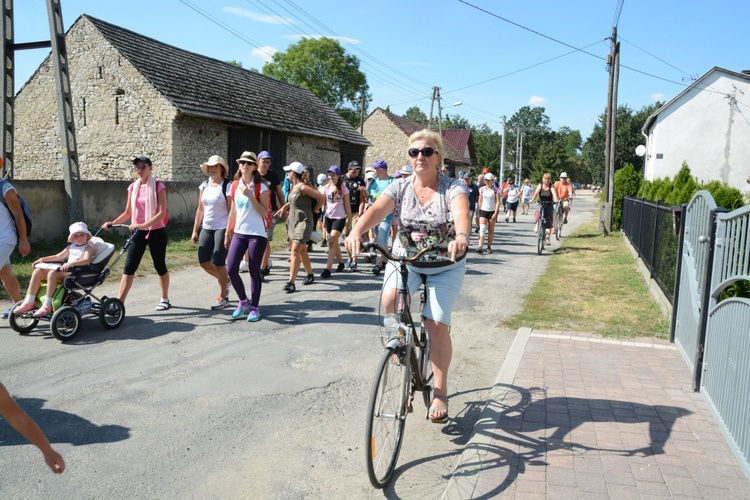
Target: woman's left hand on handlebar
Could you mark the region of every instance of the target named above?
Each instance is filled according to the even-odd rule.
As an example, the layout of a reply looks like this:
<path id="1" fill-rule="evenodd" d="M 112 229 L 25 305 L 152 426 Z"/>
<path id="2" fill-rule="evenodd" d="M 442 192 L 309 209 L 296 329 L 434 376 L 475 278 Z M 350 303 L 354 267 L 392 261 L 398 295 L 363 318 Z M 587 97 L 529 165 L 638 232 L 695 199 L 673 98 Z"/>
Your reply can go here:
<path id="1" fill-rule="evenodd" d="M 460 236 L 457 239 L 448 243 L 448 252 L 452 261 L 455 262 L 457 257 L 463 255 L 467 252 L 468 248 L 468 239 Z"/>

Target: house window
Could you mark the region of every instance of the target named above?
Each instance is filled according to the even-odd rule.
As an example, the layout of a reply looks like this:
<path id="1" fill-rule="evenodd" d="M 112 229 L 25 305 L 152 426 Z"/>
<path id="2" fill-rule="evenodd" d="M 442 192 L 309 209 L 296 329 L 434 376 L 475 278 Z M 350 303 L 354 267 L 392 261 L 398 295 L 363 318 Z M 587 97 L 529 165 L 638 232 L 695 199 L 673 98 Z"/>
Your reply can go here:
<path id="1" fill-rule="evenodd" d="M 663 154 L 659 153 L 657 153 L 656 158 L 657 159 L 663 159 Z"/>

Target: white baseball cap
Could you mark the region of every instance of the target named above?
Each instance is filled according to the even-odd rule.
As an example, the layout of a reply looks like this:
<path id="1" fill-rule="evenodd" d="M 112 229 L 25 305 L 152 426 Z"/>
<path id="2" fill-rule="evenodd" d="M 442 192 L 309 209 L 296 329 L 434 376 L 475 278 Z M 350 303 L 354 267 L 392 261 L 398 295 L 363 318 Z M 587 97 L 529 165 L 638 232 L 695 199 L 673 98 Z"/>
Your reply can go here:
<path id="1" fill-rule="evenodd" d="M 283 170 L 288 171 L 293 171 L 299 175 L 302 175 L 305 169 L 305 167 L 299 162 L 292 162 L 291 164 L 283 167 Z"/>

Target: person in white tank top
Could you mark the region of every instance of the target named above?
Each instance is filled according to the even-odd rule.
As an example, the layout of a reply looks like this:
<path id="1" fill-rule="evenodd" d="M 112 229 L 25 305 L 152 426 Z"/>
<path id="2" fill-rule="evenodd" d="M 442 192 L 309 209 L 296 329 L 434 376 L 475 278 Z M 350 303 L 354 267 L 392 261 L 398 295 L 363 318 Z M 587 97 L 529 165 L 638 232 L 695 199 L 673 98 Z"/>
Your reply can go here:
<path id="1" fill-rule="evenodd" d="M 13 314 L 21 314 L 34 309 L 37 294 L 43 280 L 47 280 L 47 289 L 45 299 L 41 308 L 34 312 L 33 316 L 38 318 L 50 315 L 53 311 L 52 300 L 58 285 L 70 274 L 69 269 L 75 266 L 82 266 L 90 264 L 94 254 L 94 248 L 90 241 L 92 236 L 84 222 L 76 222 L 69 227 L 70 234 L 68 240 L 71 244 L 57 254 L 40 258 L 33 263 L 34 270 L 32 274 L 26 296 L 23 302 L 13 310 Z M 48 265 L 52 263 L 60 265 Z"/>

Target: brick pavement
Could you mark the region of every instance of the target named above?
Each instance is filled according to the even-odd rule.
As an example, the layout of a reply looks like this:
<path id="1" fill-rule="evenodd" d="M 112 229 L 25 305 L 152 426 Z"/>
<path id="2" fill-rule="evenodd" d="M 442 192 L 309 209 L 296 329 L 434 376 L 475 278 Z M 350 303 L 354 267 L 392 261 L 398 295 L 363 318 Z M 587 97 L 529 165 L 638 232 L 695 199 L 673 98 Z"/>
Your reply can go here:
<path id="1" fill-rule="evenodd" d="M 702 394 L 692 391 L 690 372 L 674 345 L 658 340 L 618 341 L 576 332 L 533 331 L 521 328 L 502 367 L 488 402 L 443 494 L 445 499 L 490 498 L 633 498 L 750 498 L 750 482 L 726 442 Z"/>

